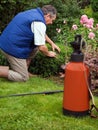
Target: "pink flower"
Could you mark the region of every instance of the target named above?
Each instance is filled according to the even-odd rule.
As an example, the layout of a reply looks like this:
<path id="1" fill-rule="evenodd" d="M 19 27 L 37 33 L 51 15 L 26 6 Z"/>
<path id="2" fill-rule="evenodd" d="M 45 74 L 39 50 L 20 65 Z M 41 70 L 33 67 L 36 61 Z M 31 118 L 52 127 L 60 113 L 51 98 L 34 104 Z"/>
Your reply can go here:
<path id="1" fill-rule="evenodd" d="M 61 31 L 61 29 L 60 28 L 56 28 L 56 30 L 59 34 Z"/>
<path id="2" fill-rule="evenodd" d="M 87 23 L 88 19 L 87 15 L 82 15 L 80 19 L 80 23 L 83 24 Z"/>
<path id="3" fill-rule="evenodd" d="M 95 35 L 93 32 L 90 32 L 88 36 L 89 39 L 94 39 Z"/>
<path id="4" fill-rule="evenodd" d="M 65 25 L 67 23 L 65 19 L 63 22 Z"/>
<path id="5" fill-rule="evenodd" d="M 91 19 L 88 19 L 86 25 L 85 26 L 90 29 L 91 28 L 93 28 L 94 19 L 93 18 L 89 18 Z"/>
<path id="6" fill-rule="evenodd" d="M 74 24 L 72 27 L 73 30 L 77 30 L 78 29 L 77 25 Z"/>

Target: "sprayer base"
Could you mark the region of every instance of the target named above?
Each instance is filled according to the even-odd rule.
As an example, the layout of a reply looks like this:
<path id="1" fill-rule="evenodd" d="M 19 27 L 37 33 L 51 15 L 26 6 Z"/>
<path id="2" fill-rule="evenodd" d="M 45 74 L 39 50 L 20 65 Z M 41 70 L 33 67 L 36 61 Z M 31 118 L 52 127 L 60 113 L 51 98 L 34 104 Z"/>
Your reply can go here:
<path id="1" fill-rule="evenodd" d="M 89 115 L 89 110 L 83 111 L 71 111 L 63 108 L 63 114 L 66 115 L 70 116 L 81 117 Z"/>

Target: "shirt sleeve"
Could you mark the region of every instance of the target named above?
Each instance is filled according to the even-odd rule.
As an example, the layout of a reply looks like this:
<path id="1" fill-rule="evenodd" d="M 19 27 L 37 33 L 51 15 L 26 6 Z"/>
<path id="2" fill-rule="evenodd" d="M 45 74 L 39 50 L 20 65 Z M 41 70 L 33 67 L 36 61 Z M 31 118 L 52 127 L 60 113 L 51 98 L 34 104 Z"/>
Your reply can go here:
<path id="1" fill-rule="evenodd" d="M 31 27 L 31 29 L 34 34 L 34 44 L 39 46 L 40 45 L 45 45 L 45 39 L 46 31 L 46 27 L 44 23 L 40 22 L 32 22 Z"/>

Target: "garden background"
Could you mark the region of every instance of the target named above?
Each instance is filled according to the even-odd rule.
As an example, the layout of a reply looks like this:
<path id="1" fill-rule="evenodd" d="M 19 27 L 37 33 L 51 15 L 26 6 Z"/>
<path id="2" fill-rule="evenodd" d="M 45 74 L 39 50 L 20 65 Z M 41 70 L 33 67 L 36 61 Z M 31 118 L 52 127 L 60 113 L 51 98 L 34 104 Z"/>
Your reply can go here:
<path id="1" fill-rule="evenodd" d="M 58 76 L 61 70 L 61 65 L 69 62 L 70 56 L 73 51 L 70 44 L 74 39 L 75 34 L 81 34 L 85 40 L 87 44 L 86 56 L 85 57 L 86 62 L 90 65 L 92 82 L 92 89 L 94 93 L 96 105 L 98 106 L 98 98 L 96 97 L 98 94 L 97 90 L 98 86 L 98 5 L 98 0 L 55 0 L 57 1 L 49 0 L 0 0 L 0 34 L 14 16 L 19 12 L 22 11 L 37 7 L 41 7 L 46 4 L 50 4 L 54 5 L 57 9 L 58 13 L 57 19 L 54 24 L 47 27 L 47 33 L 51 38 L 61 49 L 61 53 L 57 54 L 57 58 L 53 59 L 47 57 L 40 53 L 36 56 L 32 63 L 30 67 L 30 71 L 38 75 L 38 77 L 31 78 L 30 80 L 25 83 L 13 83 L 4 79 L 0 78 L 0 95 L 6 95 L 14 93 L 24 93 L 33 91 L 34 92 L 39 91 L 37 92 L 43 91 L 58 90 L 63 90 L 63 83 L 64 79 L 62 79 Z M 0 126 L 0 130 L 45 130 L 81 130 L 79 129 L 88 130 L 97 130 L 97 120 L 91 119 L 90 117 L 86 117 L 82 119 L 78 119 L 73 117 L 69 117 L 63 116 L 62 111 L 62 100 L 63 94 L 45 95 L 40 95 L 23 97 L 11 98 L 0 99 Z M 89 18 L 87 19 L 93 18 L 93 28 L 88 29 L 80 23 L 81 16 L 85 14 Z M 0 53 L 0 65 L 6 65 L 8 64 L 4 56 Z M 95 33 L 93 38 L 89 38 L 88 35 L 91 32 Z M 51 49 L 50 46 L 46 45 Z M 77 27 L 75 28 L 72 27 Z"/>

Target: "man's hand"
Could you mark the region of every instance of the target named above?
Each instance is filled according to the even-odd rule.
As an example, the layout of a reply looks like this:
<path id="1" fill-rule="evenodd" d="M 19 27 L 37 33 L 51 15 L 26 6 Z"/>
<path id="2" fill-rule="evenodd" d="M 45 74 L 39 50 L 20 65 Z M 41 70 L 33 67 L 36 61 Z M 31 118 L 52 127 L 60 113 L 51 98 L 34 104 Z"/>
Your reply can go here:
<path id="1" fill-rule="evenodd" d="M 57 50 L 60 54 L 60 48 L 49 38 L 46 34 L 46 40 L 51 46 L 53 51 Z"/>
<path id="2" fill-rule="evenodd" d="M 56 57 L 56 53 L 52 51 L 48 51 L 48 55 L 46 56 L 52 57 Z"/>
<path id="3" fill-rule="evenodd" d="M 53 51 L 57 50 L 60 54 L 60 49 L 57 45 L 53 43 L 52 45 L 51 43 L 52 49 Z"/>
<path id="4" fill-rule="evenodd" d="M 56 53 L 52 51 L 48 51 L 48 49 L 46 45 L 42 45 L 38 47 L 39 51 L 40 51 L 44 54 L 49 57 L 56 57 Z"/>

